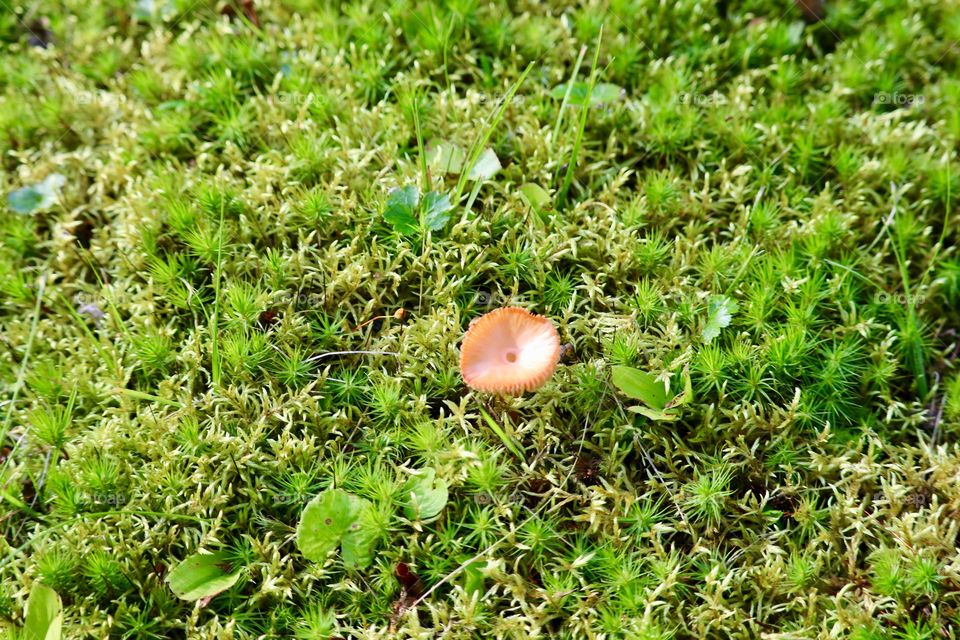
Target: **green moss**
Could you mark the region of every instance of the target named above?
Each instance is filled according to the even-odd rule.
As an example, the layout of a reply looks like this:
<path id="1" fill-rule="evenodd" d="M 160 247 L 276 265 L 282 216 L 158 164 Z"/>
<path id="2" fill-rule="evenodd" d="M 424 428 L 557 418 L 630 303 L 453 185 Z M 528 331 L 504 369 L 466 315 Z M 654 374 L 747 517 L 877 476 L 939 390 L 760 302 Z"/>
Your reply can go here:
<path id="1" fill-rule="evenodd" d="M 39 579 L 62 595 L 69 637 L 347 637 L 394 628 L 399 637 L 426 635 L 674 638 L 844 635 L 931 638 L 960 619 L 955 565 L 960 377 L 956 369 L 960 272 L 955 249 L 960 88 L 956 78 L 960 14 L 949 2 L 830 2 L 823 22 L 806 24 L 798 8 L 766 0 L 720 3 L 618 0 L 570 5 L 443 2 L 314 6 L 300 1 L 244 3 L 79 3 L 0 8 L 0 178 L 5 196 L 59 172 L 67 181 L 53 202 L 26 214 L 0 208 L 0 430 L 0 463 L 5 517 L 0 520 L 0 617 L 19 623 L 29 583 Z M 467 390 L 458 370 L 458 341 L 477 315 L 506 304 L 523 306 L 554 320 L 565 348 L 558 371 L 540 391 L 517 398 L 490 397 Z M 292 540 L 303 505 L 333 486 L 368 499 L 376 555 L 364 568 L 304 561 Z M 458 181 L 419 156 L 444 141 L 494 150 L 502 166 L 488 181 L 467 182 L 446 226 L 404 237 L 382 216 L 389 189 L 400 185 L 449 195 Z M 670 423 L 633 413 L 608 378 L 614 364 L 647 369 L 678 388 L 688 372 L 694 394 Z M 183 558 L 199 551 L 224 551 L 243 572 L 236 585 L 198 608 L 173 596 L 163 576 Z M 449 485 L 448 501 L 436 520 L 410 521 L 404 511 L 409 473 L 429 467 Z M 584 111 L 550 94 L 562 82 L 586 82 L 595 51 L 600 82 L 617 84 L 623 94 Z M 549 201 L 530 208 L 528 182 L 548 192 Z M 500 102 L 532 64 L 498 121 Z M 715 317 L 722 295 L 730 318 Z"/>

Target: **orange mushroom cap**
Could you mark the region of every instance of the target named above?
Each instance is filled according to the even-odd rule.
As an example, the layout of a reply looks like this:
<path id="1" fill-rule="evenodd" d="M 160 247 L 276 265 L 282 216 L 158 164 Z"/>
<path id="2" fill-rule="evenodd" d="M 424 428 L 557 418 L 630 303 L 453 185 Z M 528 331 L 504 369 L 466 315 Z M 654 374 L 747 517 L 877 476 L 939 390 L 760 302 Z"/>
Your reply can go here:
<path id="1" fill-rule="evenodd" d="M 482 392 L 516 395 L 540 388 L 552 375 L 559 360 L 561 347 L 559 334 L 549 319 L 516 307 L 504 307 L 485 314 L 472 323 L 464 339 L 461 349 L 460 367 L 462 376 L 468 386 Z"/>

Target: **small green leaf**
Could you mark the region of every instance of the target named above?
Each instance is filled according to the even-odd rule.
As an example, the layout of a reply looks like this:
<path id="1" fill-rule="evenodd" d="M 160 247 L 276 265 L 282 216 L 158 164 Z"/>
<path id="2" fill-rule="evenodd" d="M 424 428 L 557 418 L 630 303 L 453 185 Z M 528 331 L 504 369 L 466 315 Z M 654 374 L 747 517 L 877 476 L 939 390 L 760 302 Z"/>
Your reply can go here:
<path id="1" fill-rule="evenodd" d="M 481 415 L 484 417 L 489 426 L 511 452 L 520 460 L 525 460 L 526 458 L 518 445 L 514 441 L 489 414 L 482 408 L 480 408 Z"/>
<path id="2" fill-rule="evenodd" d="M 197 553 L 187 557 L 176 566 L 167 576 L 167 582 L 176 596 L 184 600 L 193 601 L 212 597 L 232 587 L 239 579 L 242 567 L 233 569 L 227 552 L 217 552 L 208 554 Z"/>
<path id="3" fill-rule="evenodd" d="M 593 106 L 616 101 L 622 98 L 625 92 L 622 87 L 614 84 L 604 83 L 599 83 L 594 86 L 591 94 L 588 82 L 574 82 L 567 103 L 574 106 L 584 106 L 587 101 L 587 95 L 590 94 L 590 105 Z M 562 84 L 555 87 L 551 92 L 551 97 L 562 100 L 566 94 L 568 84 Z"/>
<path id="4" fill-rule="evenodd" d="M 38 582 L 34 582 L 29 595 L 26 610 L 24 630 L 24 639 L 29 640 L 60 640 L 62 633 L 62 626 L 63 616 L 61 599 L 54 590 Z"/>
<path id="5" fill-rule="evenodd" d="M 422 204 L 423 208 L 424 222 L 427 228 L 433 231 L 438 231 L 444 228 L 449 221 L 450 217 L 449 212 L 453 209 L 453 205 L 450 200 L 447 194 L 431 191 L 425 195 Z"/>
<path id="6" fill-rule="evenodd" d="M 535 211 L 539 211 L 548 207 L 550 203 L 550 197 L 546 190 L 536 184 L 531 183 L 527 183 L 520 187 L 520 194 L 530 207 Z"/>
<path id="7" fill-rule="evenodd" d="M 377 526 L 373 520 L 373 511 L 369 503 L 365 503 L 360 509 L 357 519 L 349 526 L 342 539 L 341 550 L 342 559 L 347 568 L 362 568 L 368 566 L 373 559 L 373 551 L 377 536 Z"/>
<path id="8" fill-rule="evenodd" d="M 170 100 L 158 104 L 156 108 L 159 111 L 182 111 L 190 105 L 190 102 L 186 100 Z"/>
<path id="9" fill-rule="evenodd" d="M 802 20 L 796 20 L 789 25 L 787 31 L 787 39 L 790 44 L 795 47 L 800 45 L 803 40 L 803 35 L 806 25 Z"/>
<path id="10" fill-rule="evenodd" d="M 468 175 L 468 179 L 473 180 L 487 180 L 493 177 L 502 167 L 500 162 L 495 152 L 491 148 L 486 148 L 480 155 L 470 170 Z"/>
<path id="11" fill-rule="evenodd" d="M 684 388 L 682 392 L 676 396 L 666 404 L 666 408 L 669 409 L 681 406 L 693 400 L 693 395 L 691 379 L 688 368 L 686 366 L 682 373 L 682 379 L 684 384 Z"/>
<path id="12" fill-rule="evenodd" d="M 416 186 L 412 185 L 394 189 L 389 194 L 383 215 L 385 220 L 391 224 L 398 232 L 404 235 L 410 235 L 417 232 L 419 228 L 419 222 L 417 214 L 417 209 L 419 201 L 419 192 Z"/>
<path id="13" fill-rule="evenodd" d="M 665 382 L 659 381 L 651 374 L 634 368 L 623 366 L 613 366 L 612 371 L 613 383 L 625 394 L 644 403 L 650 408 L 660 412 L 665 408 L 667 400 L 667 387 Z"/>
<path id="14" fill-rule="evenodd" d="M 482 594 L 485 580 L 483 570 L 486 566 L 487 562 L 483 560 L 476 560 L 470 561 L 471 559 L 463 555 L 460 559 L 461 563 L 466 563 L 463 572 L 463 587 L 466 592 L 471 595 L 476 594 Z"/>
<path id="15" fill-rule="evenodd" d="M 648 418 L 655 421 L 675 421 L 679 417 L 675 410 L 669 410 L 660 411 L 638 405 L 629 407 L 626 410 L 643 415 Z"/>
<path id="16" fill-rule="evenodd" d="M 38 208 L 44 197 L 32 186 L 28 186 L 12 192 L 8 194 L 8 205 L 14 212 L 22 214 L 29 214 Z"/>
<path id="17" fill-rule="evenodd" d="M 39 183 L 19 189 L 8 194 L 8 204 L 13 211 L 22 214 L 29 214 L 37 210 L 45 209 L 55 204 L 61 188 L 66 182 L 66 178 L 61 174 L 53 173 Z"/>
<path id="18" fill-rule="evenodd" d="M 738 309 L 737 303 L 726 296 L 720 295 L 710 297 L 708 304 L 708 319 L 702 330 L 702 335 L 704 342 L 709 343 L 715 338 L 719 336 L 721 330 L 726 327 L 731 323 L 732 317 Z"/>
<path id="19" fill-rule="evenodd" d="M 330 489 L 319 494 L 304 508 L 297 532 L 297 545 L 306 559 L 316 562 L 323 561 L 330 552 L 341 546 L 344 563 L 349 567 L 364 566 L 372 559 L 372 545 L 376 538 L 376 527 L 372 520 L 372 509 L 369 501 L 339 489 Z"/>
<path id="20" fill-rule="evenodd" d="M 445 506 L 448 499 L 448 486 L 444 480 L 436 478 L 436 470 L 432 468 L 425 468 L 408 480 L 404 489 L 404 495 L 408 501 L 403 509 L 407 519 L 416 520 L 428 521 L 438 516 Z"/>
<path id="21" fill-rule="evenodd" d="M 149 20 L 154 14 L 156 8 L 153 0 L 137 0 L 133 12 L 133 16 L 135 20 Z"/>
<path id="22" fill-rule="evenodd" d="M 339 546 L 344 535 L 357 518 L 361 506 L 359 498 L 342 490 L 332 489 L 320 493 L 308 503 L 302 514 L 297 533 L 297 544 L 306 559 L 317 562 L 324 560 L 328 554 Z"/>
<path id="23" fill-rule="evenodd" d="M 435 144 L 427 151 L 427 160 L 429 165 L 440 172 L 448 174 L 458 174 L 462 171 L 466 158 L 466 154 L 462 148 L 449 142 L 444 141 Z"/>

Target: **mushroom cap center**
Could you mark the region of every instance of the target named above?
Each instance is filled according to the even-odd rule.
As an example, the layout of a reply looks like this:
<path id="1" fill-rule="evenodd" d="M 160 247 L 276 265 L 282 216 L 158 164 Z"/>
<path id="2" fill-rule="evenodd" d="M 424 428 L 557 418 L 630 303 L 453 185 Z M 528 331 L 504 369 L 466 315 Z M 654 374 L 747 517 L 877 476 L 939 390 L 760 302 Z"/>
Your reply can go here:
<path id="1" fill-rule="evenodd" d="M 525 390 L 533 390 L 540 387 L 552 374 L 559 358 L 560 343 L 558 333 L 549 320 L 517 308 L 503 308 L 483 316 L 473 324 L 465 339 L 461 352 L 461 372 L 468 385 L 475 389 L 489 392 L 518 394 Z"/>

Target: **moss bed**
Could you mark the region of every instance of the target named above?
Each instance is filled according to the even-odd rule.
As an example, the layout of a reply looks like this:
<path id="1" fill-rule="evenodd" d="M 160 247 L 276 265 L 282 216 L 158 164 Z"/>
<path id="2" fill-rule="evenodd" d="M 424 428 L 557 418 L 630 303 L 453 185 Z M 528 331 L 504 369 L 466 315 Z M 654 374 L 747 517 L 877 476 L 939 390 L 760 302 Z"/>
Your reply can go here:
<path id="1" fill-rule="evenodd" d="M 0 547 L 0 633 L 17 636 L 35 583 L 57 592 L 66 638 L 898 638 L 956 638 L 960 633 L 960 376 L 960 262 L 957 257 L 960 117 L 960 4 L 951 0 L 478 2 L 140 1 L 0 1 Z M 552 319 L 564 343 L 562 363 L 544 387 L 516 398 L 472 392 L 459 375 L 459 345 L 472 319 L 501 306 L 519 306 Z M 298 544 L 297 525 L 309 500 L 335 489 L 364 504 L 365 557 L 355 562 L 346 546 L 309 561 Z M 612 370 L 638 368 L 679 389 L 689 378 L 692 397 L 657 420 L 612 383 Z M 232 585 L 198 600 L 177 597 L 170 573 L 197 553 L 214 553 Z M 448 491 L 435 517 L 411 514 L 410 482 L 428 469 Z M 401 196 L 416 192 L 423 206 L 404 227 Z M 463 150 L 461 171 L 439 163 Z"/>

